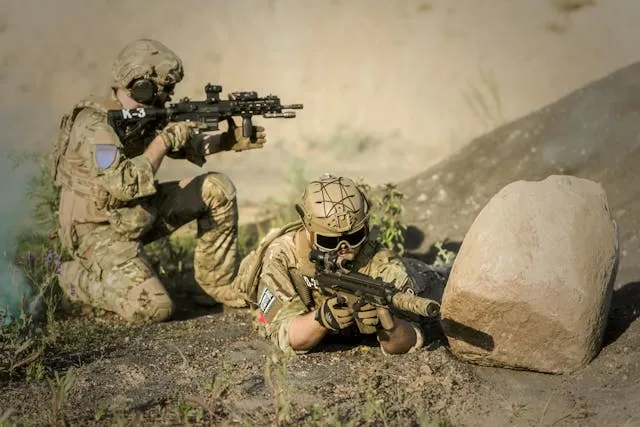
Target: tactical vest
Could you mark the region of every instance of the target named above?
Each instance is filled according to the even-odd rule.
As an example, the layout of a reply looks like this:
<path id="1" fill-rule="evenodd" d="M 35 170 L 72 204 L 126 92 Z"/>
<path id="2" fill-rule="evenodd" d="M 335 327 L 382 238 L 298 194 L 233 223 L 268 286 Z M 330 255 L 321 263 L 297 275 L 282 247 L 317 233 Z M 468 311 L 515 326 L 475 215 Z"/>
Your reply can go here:
<path id="1" fill-rule="evenodd" d="M 69 144 L 73 125 L 79 113 L 86 108 L 90 108 L 105 114 L 110 109 L 122 108 L 117 101 L 107 98 L 92 97 L 77 104 L 72 108 L 71 112 L 64 115 L 61 120 L 53 151 L 51 170 L 53 177 L 53 182 L 56 187 L 61 187 L 71 191 L 80 197 L 94 201 L 98 209 L 103 209 L 107 205 L 109 197 L 108 193 L 95 184 L 89 170 L 79 165 L 82 160 L 79 155 L 69 148 Z"/>
<path id="2" fill-rule="evenodd" d="M 261 274 L 265 253 L 270 244 L 276 239 L 290 232 L 300 230 L 303 226 L 301 221 L 295 221 L 284 225 L 284 226 L 269 233 L 261 240 L 256 250 L 248 273 L 244 285 L 245 291 L 250 301 L 255 301 L 256 296 L 258 289 L 258 278 Z"/>

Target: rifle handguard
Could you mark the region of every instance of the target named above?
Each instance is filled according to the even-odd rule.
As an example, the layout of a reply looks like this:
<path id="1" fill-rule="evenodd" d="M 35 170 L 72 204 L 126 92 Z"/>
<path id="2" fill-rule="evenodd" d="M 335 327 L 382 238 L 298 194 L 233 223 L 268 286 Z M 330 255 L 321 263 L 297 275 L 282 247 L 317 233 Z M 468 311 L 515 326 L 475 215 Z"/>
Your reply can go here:
<path id="1" fill-rule="evenodd" d="M 437 317 L 440 312 L 440 304 L 436 301 L 411 294 L 398 292 L 392 298 L 392 304 L 395 308 L 422 316 L 429 317 Z"/>

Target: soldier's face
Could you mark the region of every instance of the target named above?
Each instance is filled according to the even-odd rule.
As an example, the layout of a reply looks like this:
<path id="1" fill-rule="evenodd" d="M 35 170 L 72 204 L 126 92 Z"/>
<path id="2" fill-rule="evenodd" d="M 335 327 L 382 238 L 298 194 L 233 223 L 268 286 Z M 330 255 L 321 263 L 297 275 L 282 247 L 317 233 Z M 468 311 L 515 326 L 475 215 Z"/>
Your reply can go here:
<path id="1" fill-rule="evenodd" d="M 166 86 L 158 86 L 158 90 L 155 97 L 154 96 L 153 106 L 158 107 L 163 107 L 166 103 L 171 101 L 173 94 L 174 96 L 175 85 L 168 85 Z"/>
<path id="2" fill-rule="evenodd" d="M 353 247 L 343 242 L 341 242 L 337 250 L 341 258 L 352 261 L 353 260 L 354 260 L 359 251 L 360 247 L 360 246 Z"/>

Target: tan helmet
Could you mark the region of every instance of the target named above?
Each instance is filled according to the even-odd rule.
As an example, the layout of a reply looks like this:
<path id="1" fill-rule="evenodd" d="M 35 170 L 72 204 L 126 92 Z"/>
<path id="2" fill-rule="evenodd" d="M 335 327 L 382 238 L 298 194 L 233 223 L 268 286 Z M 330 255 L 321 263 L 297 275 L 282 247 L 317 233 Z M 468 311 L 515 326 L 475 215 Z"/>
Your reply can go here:
<path id="1" fill-rule="evenodd" d="M 310 182 L 304 190 L 300 204 L 296 204 L 295 208 L 300 216 L 306 229 L 315 233 L 327 236 L 335 236 L 359 230 L 365 225 L 369 216 L 369 204 L 365 196 L 351 179 L 343 177 L 338 177 L 325 173 L 320 179 Z"/>
<path id="2" fill-rule="evenodd" d="M 113 80 L 112 87 L 117 88 L 127 88 L 134 80 L 144 78 L 152 80 L 155 84 L 163 86 L 174 85 L 183 79 L 184 73 L 181 59 L 170 49 L 158 41 L 150 39 L 139 39 L 130 43 L 121 50 L 113 64 L 112 73 Z"/>

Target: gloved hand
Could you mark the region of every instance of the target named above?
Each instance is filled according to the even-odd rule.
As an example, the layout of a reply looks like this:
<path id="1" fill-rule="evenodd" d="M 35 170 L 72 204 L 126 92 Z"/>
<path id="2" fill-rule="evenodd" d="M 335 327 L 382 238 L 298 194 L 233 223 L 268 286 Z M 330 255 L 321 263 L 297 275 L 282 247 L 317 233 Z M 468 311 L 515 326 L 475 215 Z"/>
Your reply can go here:
<path id="1" fill-rule="evenodd" d="M 243 132 L 242 127 L 235 127 L 231 128 L 222 135 L 221 145 L 224 150 L 242 151 L 246 150 L 262 148 L 266 142 L 266 133 L 264 128 L 260 126 L 253 126 L 252 135 L 248 137 L 243 136 Z"/>
<path id="2" fill-rule="evenodd" d="M 183 122 L 174 122 L 170 123 L 161 131 L 159 133 L 169 152 L 176 152 L 182 149 L 192 136 L 196 135 L 197 124 L 193 122 L 181 121 Z"/>
<path id="3" fill-rule="evenodd" d="M 366 304 L 358 305 L 359 304 L 354 305 L 356 320 L 364 325 L 372 327 L 376 327 L 380 322 L 377 312 L 376 307 L 368 303 L 364 303 Z"/>
<path id="4" fill-rule="evenodd" d="M 354 320 L 353 312 L 346 302 L 345 298 L 341 296 L 326 299 L 316 312 L 315 320 L 319 322 L 324 327 L 331 330 L 336 331 L 346 328 L 353 324 Z"/>
<path id="5" fill-rule="evenodd" d="M 196 165 L 201 167 L 205 164 L 206 160 L 207 145 L 209 137 L 209 135 L 202 133 L 196 135 L 188 140 L 183 149 L 184 151 L 184 159 Z"/>

